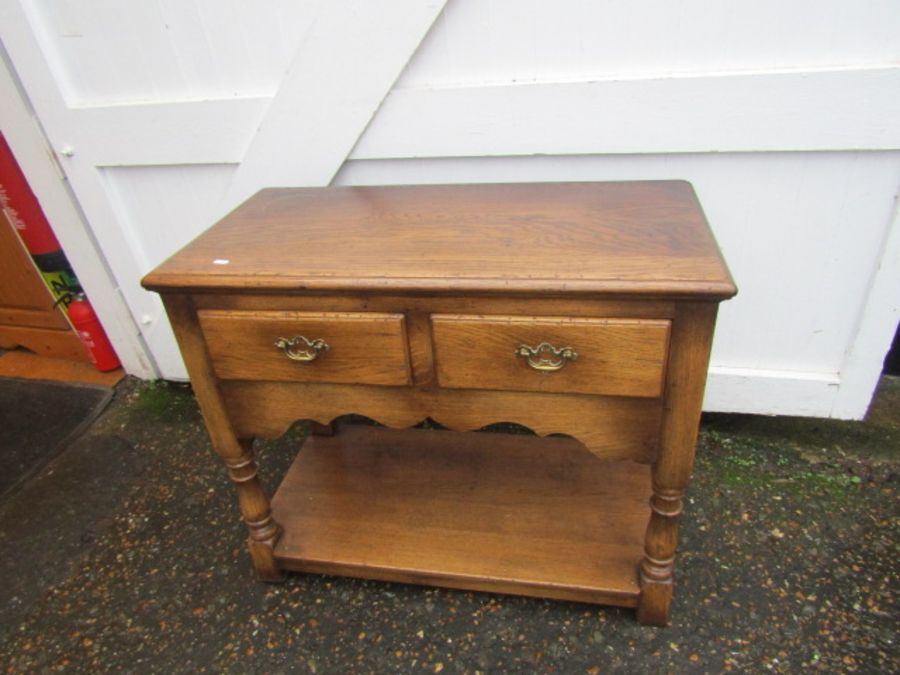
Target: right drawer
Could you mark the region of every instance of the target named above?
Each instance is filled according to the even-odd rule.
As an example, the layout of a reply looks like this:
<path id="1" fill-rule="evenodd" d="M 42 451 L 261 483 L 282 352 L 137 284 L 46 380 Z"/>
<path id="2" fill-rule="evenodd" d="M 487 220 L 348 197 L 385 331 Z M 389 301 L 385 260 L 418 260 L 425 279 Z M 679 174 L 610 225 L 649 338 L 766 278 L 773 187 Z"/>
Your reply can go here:
<path id="1" fill-rule="evenodd" d="M 644 397 L 658 397 L 662 394 L 670 328 L 669 320 L 432 314 L 432 319 L 438 386 L 453 388 L 593 394 Z"/>

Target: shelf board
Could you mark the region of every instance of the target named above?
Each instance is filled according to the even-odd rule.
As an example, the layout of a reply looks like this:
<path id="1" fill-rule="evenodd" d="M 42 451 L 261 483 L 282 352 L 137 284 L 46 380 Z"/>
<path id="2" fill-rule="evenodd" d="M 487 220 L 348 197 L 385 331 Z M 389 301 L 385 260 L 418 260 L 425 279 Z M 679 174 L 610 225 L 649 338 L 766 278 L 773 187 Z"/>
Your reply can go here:
<path id="1" fill-rule="evenodd" d="M 636 570 L 642 555 L 651 492 L 649 467 L 632 462 L 599 460 L 572 438 L 425 430 L 395 430 L 363 426 L 343 426 L 335 436 L 307 438 L 272 501 L 273 515 L 284 530 L 274 553 L 284 569 L 634 607 L 640 594 Z"/>

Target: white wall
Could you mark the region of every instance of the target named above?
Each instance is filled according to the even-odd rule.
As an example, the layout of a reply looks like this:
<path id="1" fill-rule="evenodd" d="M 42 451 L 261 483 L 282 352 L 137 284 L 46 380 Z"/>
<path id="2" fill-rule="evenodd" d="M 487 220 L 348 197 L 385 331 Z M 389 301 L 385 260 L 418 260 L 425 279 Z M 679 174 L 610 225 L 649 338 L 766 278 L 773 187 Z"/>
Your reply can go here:
<path id="1" fill-rule="evenodd" d="M 721 309 L 706 405 L 711 410 L 860 417 L 867 406 L 900 310 L 900 237 L 895 196 L 900 180 L 900 48 L 900 3 L 889 1 L 624 1 L 398 0 L 387 5 L 351 0 L 224 3 L 180 0 L 139 3 L 0 0 L 0 38 L 54 148 L 73 151 L 60 161 L 161 375 L 176 378 L 185 375 L 158 300 L 138 287 L 139 278 L 257 186 L 283 185 L 685 178 L 694 183 L 741 291 Z"/>

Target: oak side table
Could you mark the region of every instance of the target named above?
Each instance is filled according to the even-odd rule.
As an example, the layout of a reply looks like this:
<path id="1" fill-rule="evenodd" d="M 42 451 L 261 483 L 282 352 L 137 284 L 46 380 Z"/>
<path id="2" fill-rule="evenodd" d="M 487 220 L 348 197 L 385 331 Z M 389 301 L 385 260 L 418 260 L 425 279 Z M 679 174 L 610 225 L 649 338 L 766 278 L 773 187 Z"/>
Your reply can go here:
<path id="1" fill-rule="evenodd" d="M 692 465 L 717 304 L 737 292 L 689 183 L 677 181 L 642 182 L 270 189 L 261 191 L 147 276 L 143 286 L 161 293 L 216 452 L 221 456 L 236 487 L 253 563 L 261 580 L 280 581 L 287 570 L 343 575 L 635 607 L 640 622 L 662 625 L 668 621 L 679 516 Z M 257 477 L 252 439 L 278 436 L 298 419 L 312 420 L 312 432 L 270 502 Z M 473 431 L 499 421 L 525 425 L 537 436 Z M 385 427 L 330 424 L 349 412 L 370 417 Z M 453 431 L 410 429 L 428 417 Z"/>

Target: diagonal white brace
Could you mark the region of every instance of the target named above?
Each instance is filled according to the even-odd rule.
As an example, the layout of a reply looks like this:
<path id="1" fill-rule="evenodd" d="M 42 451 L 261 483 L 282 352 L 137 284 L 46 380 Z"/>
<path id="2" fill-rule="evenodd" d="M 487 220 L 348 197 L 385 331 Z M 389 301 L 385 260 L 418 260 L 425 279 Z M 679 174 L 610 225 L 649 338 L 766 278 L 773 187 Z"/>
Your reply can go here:
<path id="1" fill-rule="evenodd" d="M 222 216 L 264 186 L 322 186 L 330 183 L 444 6 L 447 0 L 395 0 L 389 3 L 378 3 L 367 0 L 331 0 L 322 6 L 319 14 L 304 36 L 275 97 L 272 101 L 215 215 Z"/>

